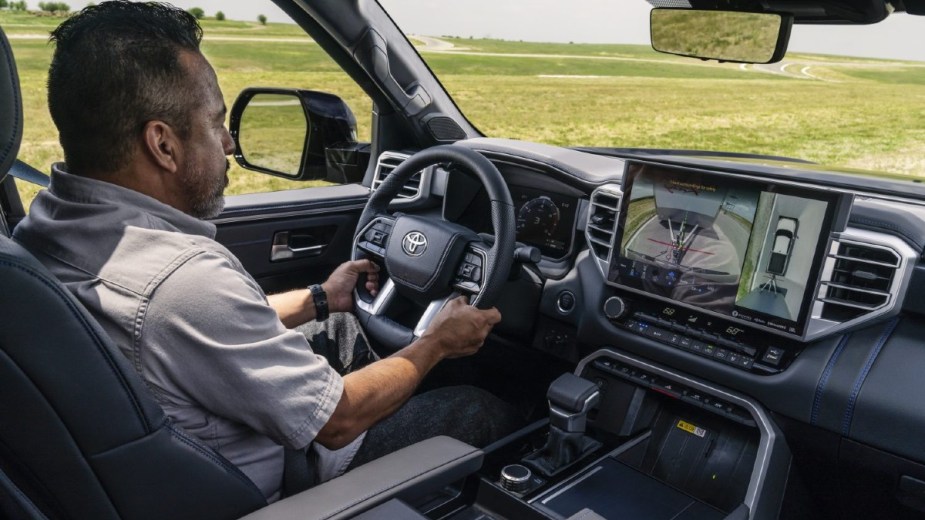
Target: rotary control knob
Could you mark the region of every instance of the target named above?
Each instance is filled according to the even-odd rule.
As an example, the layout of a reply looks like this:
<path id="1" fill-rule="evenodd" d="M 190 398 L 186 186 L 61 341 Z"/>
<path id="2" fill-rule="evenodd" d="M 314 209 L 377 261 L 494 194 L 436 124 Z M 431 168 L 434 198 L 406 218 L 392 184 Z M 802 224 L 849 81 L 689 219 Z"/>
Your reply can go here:
<path id="1" fill-rule="evenodd" d="M 504 467 L 501 471 L 501 475 L 500 482 L 503 488 L 514 493 L 522 493 L 528 490 L 533 475 L 530 469 L 520 464 L 511 464 Z"/>
<path id="2" fill-rule="evenodd" d="M 628 308 L 626 302 L 621 298 L 617 296 L 614 296 L 607 299 L 604 304 L 603 310 L 607 318 L 611 320 L 616 320 L 621 318 L 626 315 Z"/>

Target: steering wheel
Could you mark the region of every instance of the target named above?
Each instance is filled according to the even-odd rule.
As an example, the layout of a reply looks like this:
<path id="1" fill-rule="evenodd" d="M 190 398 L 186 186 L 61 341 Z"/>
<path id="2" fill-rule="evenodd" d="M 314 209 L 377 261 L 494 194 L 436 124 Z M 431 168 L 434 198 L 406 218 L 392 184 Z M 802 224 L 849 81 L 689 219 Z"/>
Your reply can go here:
<path id="1" fill-rule="evenodd" d="M 497 300 L 510 271 L 514 254 L 516 228 L 512 201 L 508 188 L 496 167 L 478 152 L 453 145 L 441 145 L 423 150 L 406 160 L 395 169 L 370 197 L 360 218 L 354 238 L 353 259 L 367 258 L 384 263 L 387 277 L 374 299 L 365 289 L 362 282 L 357 285 L 354 296 L 356 312 L 368 335 L 384 347 L 394 351 L 406 346 L 422 335 L 435 316 L 449 300 L 459 294 L 468 295 L 471 304 L 481 309 L 490 308 Z M 404 184 L 416 173 L 427 167 L 441 163 L 451 163 L 472 173 L 480 180 L 489 196 L 494 239 L 484 238 L 473 230 L 442 218 L 389 213 L 388 206 Z M 426 308 L 414 329 L 393 321 L 388 315 L 401 296 Z"/>

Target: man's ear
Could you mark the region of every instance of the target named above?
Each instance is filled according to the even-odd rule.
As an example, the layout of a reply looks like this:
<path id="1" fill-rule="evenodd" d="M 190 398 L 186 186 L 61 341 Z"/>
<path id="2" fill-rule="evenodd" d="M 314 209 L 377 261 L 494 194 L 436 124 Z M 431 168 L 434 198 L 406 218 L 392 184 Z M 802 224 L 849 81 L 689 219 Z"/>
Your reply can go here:
<path id="1" fill-rule="evenodd" d="M 157 120 L 147 121 L 143 129 L 142 140 L 143 152 L 149 157 L 152 162 L 161 168 L 172 173 L 178 171 L 181 158 L 182 148 L 181 142 L 173 128 L 165 122 Z"/>

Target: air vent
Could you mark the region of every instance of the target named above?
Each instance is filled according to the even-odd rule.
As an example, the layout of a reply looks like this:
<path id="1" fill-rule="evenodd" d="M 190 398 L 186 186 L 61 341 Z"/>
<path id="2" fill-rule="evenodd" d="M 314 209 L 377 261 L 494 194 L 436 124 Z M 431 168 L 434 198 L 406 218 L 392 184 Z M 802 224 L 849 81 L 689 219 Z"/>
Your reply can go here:
<path id="1" fill-rule="evenodd" d="M 596 189 L 591 195 L 586 232 L 586 237 L 590 248 L 594 256 L 605 266 L 609 261 L 613 245 L 614 236 L 616 231 L 617 221 L 622 193 L 616 185 L 608 185 Z"/>
<path id="2" fill-rule="evenodd" d="M 376 171 L 372 185 L 372 190 L 375 191 L 396 168 L 405 160 L 409 157 L 408 155 L 394 152 L 383 152 L 380 156 L 376 167 Z M 403 186 L 398 193 L 397 197 L 401 199 L 416 199 L 420 196 L 422 187 L 422 172 L 418 172 L 411 177 Z"/>
<path id="3" fill-rule="evenodd" d="M 901 264 L 901 256 L 891 249 L 874 245 L 842 242 L 837 247 L 835 255 L 830 255 L 834 261 L 831 271 L 823 281 L 820 301 L 823 302 L 822 318 L 838 322 L 847 322 L 882 309 L 890 304 L 894 279 Z"/>

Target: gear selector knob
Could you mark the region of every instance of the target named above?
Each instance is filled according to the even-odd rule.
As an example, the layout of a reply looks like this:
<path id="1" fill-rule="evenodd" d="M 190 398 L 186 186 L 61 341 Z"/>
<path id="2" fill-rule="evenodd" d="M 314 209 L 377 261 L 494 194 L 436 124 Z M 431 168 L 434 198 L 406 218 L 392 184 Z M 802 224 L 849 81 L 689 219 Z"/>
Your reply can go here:
<path id="1" fill-rule="evenodd" d="M 547 393 L 550 409 L 550 423 L 564 432 L 584 433 L 587 415 L 590 410 L 600 400 L 600 391 L 596 384 L 571 373 L 565 373 L 555 380 L 550 386 Z"/>

